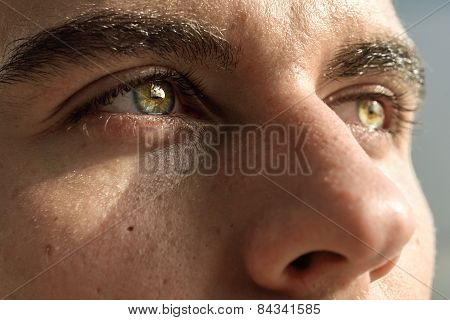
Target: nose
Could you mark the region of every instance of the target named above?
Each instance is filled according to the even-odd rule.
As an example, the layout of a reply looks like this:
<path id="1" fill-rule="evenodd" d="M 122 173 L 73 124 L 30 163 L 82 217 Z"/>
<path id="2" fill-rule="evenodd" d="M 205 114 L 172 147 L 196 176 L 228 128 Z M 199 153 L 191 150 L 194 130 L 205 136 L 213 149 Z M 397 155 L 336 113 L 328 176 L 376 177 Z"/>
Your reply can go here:
<path id="1" fill-rule="evenodd" d="M 272 195 L 263 212 L 259 213 L 249 228 L 244 248 L 247 270 L 253 281 L 264 288 L 312 297 L 318 297 L 319 292 L 336 291 L 357 282 L 366 286 L 387 274 L 394 266 L 403 248 L 413 234 L 414 222 L 411 210 L 398 187 L 380 169 L 361 147 L 347 128 L 332 111 L 324 108 L 315 110 L 315 115 L 309 118 L 309 134 L 304 147 L 304 153 L 311 167 L 311 175 L 265 177 L 266 182 L 271 188 Z M 297 115 L 290 113 L 285 120 L 291 122 Z M 304 114 L 299 121 L 308 119 Z"/>

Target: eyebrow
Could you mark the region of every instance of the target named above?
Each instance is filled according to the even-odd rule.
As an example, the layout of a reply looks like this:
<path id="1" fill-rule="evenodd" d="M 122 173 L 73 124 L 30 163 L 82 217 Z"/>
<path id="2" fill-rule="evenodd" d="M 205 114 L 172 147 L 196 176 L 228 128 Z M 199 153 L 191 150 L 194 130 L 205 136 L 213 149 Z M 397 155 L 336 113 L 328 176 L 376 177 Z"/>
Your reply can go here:
<path id="1" fill-rule="evenodd" d="M 402 80 L 415 87 L 420 96 L 423 95 L 425 76 L 423 65 L 419 56 L 415 49 L 399 39 L 394 38 L 392 39 L 379 39 L 372 41 L 359 42 L 346 44 L 339 48 L 333 58 L 328 64 L 324 74 L 325 78 L 335 80 L 343 78 L 368 76 L 388 73 Z"/>
<path id="2" fill-rule="evenodd" d="M 36 76 L 43 76 L 60 73 L 62 65 L 82 61 L 95 65 L 94 59 L 106 54 L 119 55 L 136 55 L 144 51 L 149 51 L 166 59 L 177 58 L 182 59 L 189 63 L 196 63 L 204 65 L 208 62 L 214 63 L 216 67 L 223 69 L 233 69 L 236 65 L 239 48 L 232 46 L 224 37 L 220 29 L 201 22 L 186 18 L 153 12 L 140 13 L 128 12 L 101 11 L 91 14 L 87 14 L 74 18 L 63 24 L 49 29 L 44 29 L 31 37 L 18 39 L 13 42 L 21 43 L 12 50 L 6 63 L 0 67 L 0 83 L 13 83 L 19 81 L 25 81 L 36 80 Z"/>

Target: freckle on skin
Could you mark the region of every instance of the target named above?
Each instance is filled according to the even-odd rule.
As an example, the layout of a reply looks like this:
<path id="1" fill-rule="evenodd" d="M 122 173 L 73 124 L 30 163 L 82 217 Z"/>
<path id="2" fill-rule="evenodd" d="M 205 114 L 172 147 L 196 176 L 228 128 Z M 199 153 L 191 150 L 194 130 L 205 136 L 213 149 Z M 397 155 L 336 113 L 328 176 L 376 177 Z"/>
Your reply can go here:
<path id="1" fill-rule="evenodd" d="M 220 236 L 221 234 L 221 228 L 216 226 L 217 227 L 213 227 L 213 229 L 216 235 Z"/>
<path id="2" fill-rule="evenodd" d="M 132 232 L 134 230 L 134 226 L 129 226 L 127 229 L 127 231 Z"/>
<path id="3" fill-rule="evenodd" d="M 16 200 L 19 196 L 21 192 L 21 188 L 16 188 L 12 193 L 11 198 L 12 200 Z"/>
<path id="4" fill-rule="evenodd" d="M 47 256 L 51 256 L 53 253 L 53 249 L 52 245 L 48 244 L 45 248 L 45 251 Z"/>

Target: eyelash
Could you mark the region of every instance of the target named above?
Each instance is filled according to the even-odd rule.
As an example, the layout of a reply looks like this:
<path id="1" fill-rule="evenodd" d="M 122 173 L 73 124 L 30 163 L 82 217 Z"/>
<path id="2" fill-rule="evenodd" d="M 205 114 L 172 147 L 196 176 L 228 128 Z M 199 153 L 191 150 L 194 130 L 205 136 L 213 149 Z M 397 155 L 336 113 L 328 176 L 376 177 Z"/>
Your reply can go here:
<path id="1" fill-rule="evenodd" d="M 121 95 L 128 93 L 138 86 L 148 82 L 157 81 L 162 81 L 170 83 L 175 87 L 175 91 L 184 97 L 196 98 L 200 100 L 204 100 L 203 85 L 201 81 L 193 77 L 192 74 L 186 73 L 182 74 L 172 70 L 165 69 L 157 70 L 152 74 L 144 77 L 131 80 L 124 82 L 113 88 L 93 98 L 71 113 L 65 122 L 69 125 L 73 125 L 79 122 L 87 115 L 102 106 L 106 106 L 112 104 L 114 99 Z"/>

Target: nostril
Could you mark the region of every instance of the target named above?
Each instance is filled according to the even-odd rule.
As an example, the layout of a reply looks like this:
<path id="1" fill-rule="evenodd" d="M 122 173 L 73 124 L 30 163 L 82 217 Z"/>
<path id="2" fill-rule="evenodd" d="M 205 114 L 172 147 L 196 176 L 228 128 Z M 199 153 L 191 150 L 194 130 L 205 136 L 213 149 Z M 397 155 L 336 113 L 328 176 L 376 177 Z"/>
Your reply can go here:
<path id="1" fill-rule="evenodd" d="M 347 259 L 343 256 L 334 252 L 326 251 L 315 251 L 303 255 L 291 262 L 289 267 L 293 272 L 298 273 L 314 273 L 320 271 L 324 271 L 324 269 L 332 268 L 333 266 L 339 264 Z"/>
<path id="2" fill-rule="evenodd" d="M 305 270 L 309 268 L 310 267 L 312 258 L 315 253 L 313 252 L 314 253 L 310 253 L 303 255 L 296 259 L 291 263 L 291 267 L 296 270 Z"/>

